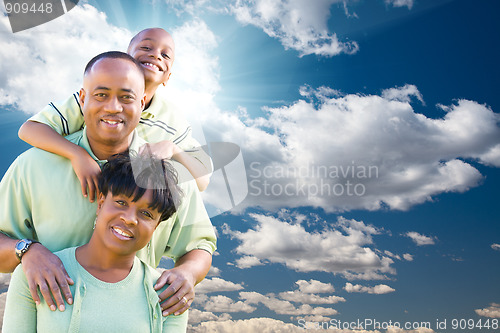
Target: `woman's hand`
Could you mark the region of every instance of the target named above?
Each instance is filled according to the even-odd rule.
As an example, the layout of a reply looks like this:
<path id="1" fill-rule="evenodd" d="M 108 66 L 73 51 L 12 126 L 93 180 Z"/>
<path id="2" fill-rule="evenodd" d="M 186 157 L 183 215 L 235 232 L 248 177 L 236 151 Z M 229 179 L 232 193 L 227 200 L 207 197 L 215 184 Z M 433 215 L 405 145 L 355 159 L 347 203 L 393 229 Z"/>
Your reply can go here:
<path id="1" fill-rule="evenodd" d="M 179 315 L 185 312 L 191 305 L 195 296 L 194 288 L 195 284 L 195 278 L 190 271 L 179 266 L 169 270 L 165 270 L 157 281 L 154 287 L 156 290 L 160 290 L 165 284 L 169 284 L 169 287 L 162 292 L 159 296 L 162 310 L 165 317 L 173 313 L 175 315 Z"/>

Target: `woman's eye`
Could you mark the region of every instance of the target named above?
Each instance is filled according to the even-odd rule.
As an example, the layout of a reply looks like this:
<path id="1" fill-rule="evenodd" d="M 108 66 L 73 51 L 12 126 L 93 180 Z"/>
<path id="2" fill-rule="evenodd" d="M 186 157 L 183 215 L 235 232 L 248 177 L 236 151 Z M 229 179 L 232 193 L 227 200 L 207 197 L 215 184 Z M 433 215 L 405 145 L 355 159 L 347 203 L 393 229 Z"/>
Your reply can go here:
<path id="1" fill-rule="evenodd" d="M 142 211 L 142 214 L 148 218 L 151 219 L 153 219 L 153 215 L 148 211 Z"/>

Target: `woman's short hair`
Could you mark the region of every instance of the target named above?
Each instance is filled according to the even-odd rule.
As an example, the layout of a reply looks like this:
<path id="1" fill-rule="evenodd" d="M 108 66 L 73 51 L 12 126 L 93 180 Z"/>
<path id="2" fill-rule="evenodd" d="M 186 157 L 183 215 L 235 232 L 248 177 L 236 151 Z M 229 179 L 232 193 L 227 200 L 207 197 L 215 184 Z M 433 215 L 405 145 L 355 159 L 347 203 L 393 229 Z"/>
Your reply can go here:
<path id="1" fill-rule="evenodd" d="M 161 214 L 160 221 L 166 220 L 174 214 L 181 200 L 182 192 L 177 183 L 177 175 L 175 170 L 167 160 L 162 160 L 153 156 L 147 156 L 125 153 L 113 155 L 103 166 L 98 184 L 99 191 L 106 197 L 109 191 L 114 195 L 124 195 L 132 199 L 134 202 L 140 199 L 148 189 L 152 189 L 152 202 L 149 208 L 157 210 Z"/>

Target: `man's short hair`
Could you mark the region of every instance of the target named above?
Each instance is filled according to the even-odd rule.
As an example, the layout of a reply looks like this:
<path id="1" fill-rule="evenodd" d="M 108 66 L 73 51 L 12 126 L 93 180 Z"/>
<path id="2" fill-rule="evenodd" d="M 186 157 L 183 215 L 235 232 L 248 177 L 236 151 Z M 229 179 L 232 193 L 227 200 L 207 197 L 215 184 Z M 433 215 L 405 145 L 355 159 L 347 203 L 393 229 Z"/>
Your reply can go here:
<path id="1" fill-rule="evenodd" d="M 112 156 L 102 168 L 98 184 L 99 191 L 106 197 L 109 191 L 114 195 L 123 195 L 132 199 L 133 202 L 138 201 L 148 189 L 152 189 L 152 202 L 149 208 L 157 210 L 161 214 L 160 221 L 164 221 L 174 214 L 180 203 L 182 193 L 181 189 L 177 186 L 177 177 L 175 169 L 166 160 L 162 160 L 153 156 L 148 156 L 125 153 L 121 153 Z"/>
<path id="2" fill-rule="evenodd" d="M 143 69 L 139 62 L 131 56 L 129 54 L 119 51 L 109 51 L 97 55 L 88 62 L 85 68 L 84 73 L 86 75 L 89 73 L 97 61 L 108 58 L 111 59 L 122 59 L 127 60 L 135 64 L 140 73 L 143 75 Z"/>

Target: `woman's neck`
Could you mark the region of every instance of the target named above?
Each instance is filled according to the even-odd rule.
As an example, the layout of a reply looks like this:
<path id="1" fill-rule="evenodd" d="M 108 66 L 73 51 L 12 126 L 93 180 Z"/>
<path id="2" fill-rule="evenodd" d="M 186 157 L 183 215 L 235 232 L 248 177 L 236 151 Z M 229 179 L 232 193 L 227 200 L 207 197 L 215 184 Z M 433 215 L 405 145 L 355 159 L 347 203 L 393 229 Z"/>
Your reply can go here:
<path id="1" fill-rule="evenodd" d="M 90 242 L 77 248 L 75 255 L 77 261 L 84 269 L 96 278 L 102 281 L 110 283 L 116 283 L 126 278 L 130 272 L 133 266 L 135 255 L 135 253 L 121 256 L 110 252 L 109 250 L 101 247 L 96 244 L 92 244 L 92 238 Z"/>

